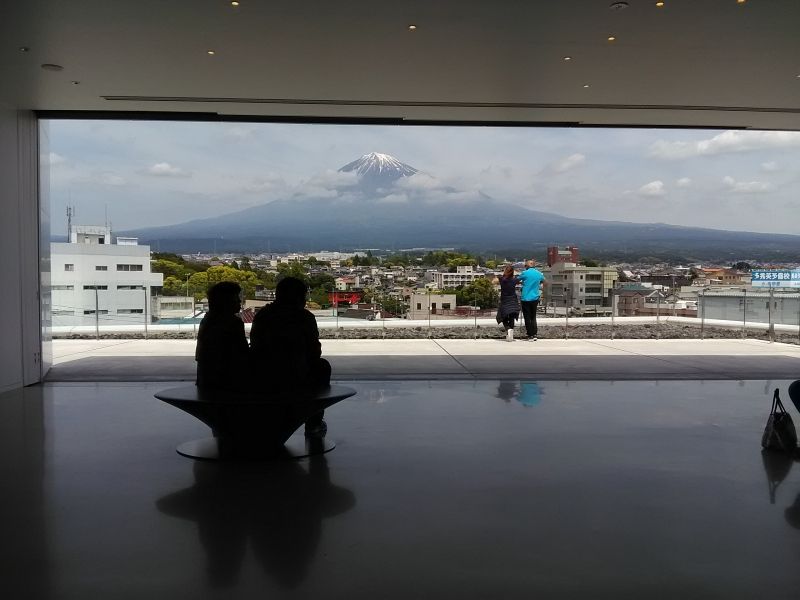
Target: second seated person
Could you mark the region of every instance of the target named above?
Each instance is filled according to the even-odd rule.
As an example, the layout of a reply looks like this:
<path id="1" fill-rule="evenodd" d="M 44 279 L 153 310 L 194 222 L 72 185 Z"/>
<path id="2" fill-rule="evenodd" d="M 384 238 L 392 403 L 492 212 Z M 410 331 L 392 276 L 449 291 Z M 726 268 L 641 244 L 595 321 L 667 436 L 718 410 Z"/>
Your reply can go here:
<path id="1" fill-rule="evenodd" d="M 275 301 L 261 309 L 254 318 L 250 336 L 251 348 L 256 377 L 270 386 L 266 392 L 271 394 L 313 392 L 330 385 L 331 369 L 330 363 L 321 357 L 321 347 L 316 319 L 312 313 L 305 309 L 306 298 L 308 290 L 307 285 L 300 279 L 288 277 L 281 280 L 276 287 Z M 323 419 L 324 411 L 319 411 L 305 422 L 305 435 L 312 437 L 323 437 L 328 427 Z"/>

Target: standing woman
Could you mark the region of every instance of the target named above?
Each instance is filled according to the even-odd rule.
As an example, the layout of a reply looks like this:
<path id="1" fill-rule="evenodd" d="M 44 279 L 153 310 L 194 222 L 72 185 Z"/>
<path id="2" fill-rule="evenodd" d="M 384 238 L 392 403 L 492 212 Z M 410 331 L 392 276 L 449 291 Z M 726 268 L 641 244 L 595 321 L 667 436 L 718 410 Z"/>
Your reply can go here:
<path id="1" fill-rule="evenodd" d="M 499 280 L 501 290 L 500 299 L 500 303 L 496 319 L 498 323 L 502 323 L 507 333 L 506 339 L 510 342 L 514 340 L 513 336 L 515 320 L 519 318 L 520 306 L 516 291 L 516 286 L 520 283 L 520 279 L 514 276 L 514 270 L 512 265 L 507 265 L 504 269 L 502 276 Z"/>

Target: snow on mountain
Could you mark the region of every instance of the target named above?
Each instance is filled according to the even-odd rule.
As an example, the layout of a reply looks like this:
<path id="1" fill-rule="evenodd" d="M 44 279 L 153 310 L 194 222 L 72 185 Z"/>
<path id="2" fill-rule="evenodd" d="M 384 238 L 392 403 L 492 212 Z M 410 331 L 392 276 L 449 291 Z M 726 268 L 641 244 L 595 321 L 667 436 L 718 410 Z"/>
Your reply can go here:
<path id="1" fill-rule="evenodd" d="M 372 187 L 386 186 L 403 177 L 408 177 L 418 173 L 417 169 L 400 161 L 393 156 L 382 153 L 372 152 L 362 156 L 358 159 L 341 167 L 338 172 L 355 172 L 360 178 L 362 183 Z"/>

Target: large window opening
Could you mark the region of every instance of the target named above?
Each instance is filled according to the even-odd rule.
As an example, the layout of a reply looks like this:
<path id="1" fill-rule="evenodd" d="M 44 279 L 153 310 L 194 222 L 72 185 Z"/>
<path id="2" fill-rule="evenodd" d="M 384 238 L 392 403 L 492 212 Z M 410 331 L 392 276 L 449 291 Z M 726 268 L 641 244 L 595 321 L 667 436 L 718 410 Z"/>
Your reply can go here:
<path id="1" fill-rule="evenodd" d="M 217 280 L 236 280 L 243 288 L 244 321 L 273 299 L 276 283 L 287 275 L 304 279 L 309 287 L 308 307 L 317 317 L 323 338 L 351 328 L 365 337 L 393 338 L 395 330 L 415 329 L 428 338 L 440 333 L 466 337 L 501 336 L 494 322 L 500 303 L 499 277 L 507 264 L 518 274 L 532 258 L 545 277 L 538 310 L 543 325 L 567 318 L 574 338 L 583 328 L 626 327 L 625 317 L 653 317 L 663 337 L 670 336 L 670 323 L 735 321 L 738 335 L 797 340 L 800 317 L 800 214 L 795 200 L 800 160 L 800 132 L 641 129 L 409 126 L 53 120 L 48 122 L 52 274 L 52 330 L 54 338 L 132 335 L 193 337 L 206 308 L 206 289 Z"/>

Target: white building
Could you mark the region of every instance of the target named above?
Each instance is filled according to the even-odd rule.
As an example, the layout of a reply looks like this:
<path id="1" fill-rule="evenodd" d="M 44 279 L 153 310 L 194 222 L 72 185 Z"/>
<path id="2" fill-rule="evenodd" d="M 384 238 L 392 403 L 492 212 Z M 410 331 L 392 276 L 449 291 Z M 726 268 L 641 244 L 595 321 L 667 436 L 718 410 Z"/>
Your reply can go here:
<path id="1" fill-rule="evenodd" d="M 431 273 L 432 280 L 437 289 L 451 289 L 471 283 L 477 279 L 485 278 L 484 272 L 475 271 L 473 266 L 458 266 L 455 273 L 447 272 L 442 272 L 436 271 Z"/>
<path id="2" fill-rule="evenodd" d="M 616 269 L 612 267 L 589 267 L 573 263 L 557 262 L 552 267 L 541 269 L 548 283 L 544 289 L 543 299 L 546 304 L 553 304 L 557 307 L 567 307 L 583 312 L 611 313 L 612 293 L 618 275 Z"/>
<path id="3" fill-rule="evenodd" d="M 432 294 L 412 293 L 410 296 L 408 315 L 408 319 L 447 318 L 456 307 L 456 294 Z"/>
<path id="4" fill-rule="evenodd" d="M 100 325 L 109 324 L 143 324 L 151 318 L 150 300 L 153 288 L 163 286 L 163 274 L 150 272 L 150 246 L 140 246 L 134 238 L 123 238 L 121 243 L 113 244 L 110 227 L 94 226 L 73 226 L 69 238 L 71 243 L 51 243 L 51 258 L 52 321 L 54 326 Z"/>

